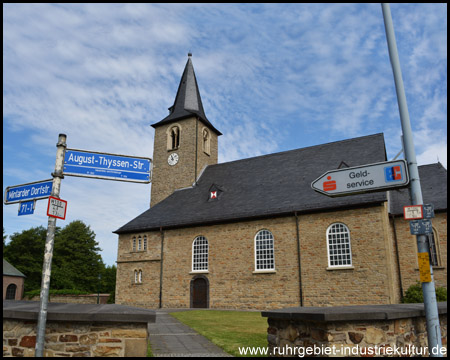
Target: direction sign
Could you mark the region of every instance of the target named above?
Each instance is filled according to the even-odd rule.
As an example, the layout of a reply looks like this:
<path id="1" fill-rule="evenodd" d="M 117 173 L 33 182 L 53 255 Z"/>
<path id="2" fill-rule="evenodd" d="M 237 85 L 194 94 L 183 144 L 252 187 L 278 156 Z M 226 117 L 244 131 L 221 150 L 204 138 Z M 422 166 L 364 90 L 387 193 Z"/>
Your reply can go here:
<path id="1" fill-rule="evenodd" d="M 49 197 L 51 195 L 53 179 L 48 179 L 50 180 L 46 180 L 29 183 L 8 187 L 6 188 L 5 193 L 4 200 L 4 204 L 9 204 L 18 203 L 24 201 L 41 199 Z"/>
<path id="2" fill-rule="evenodd" d="M 370 164 L 347 168 L 328 171 L 312 182 L 311 187 L 316 191 L 325 195 L 332 197 L 351 195 L 363 193 L 382 191 L 398 188 L 406 187 L 409 183 L 409 179 L 405 160 L 392 161 Z"/>
<path id="3" fill-rule="evenodd" d="M 97 178 L 111 180 L 145 183 L 150 183 L 151 162 L 151 158 L 137 157 L 132 157 L 124 155 L 111 154 L 80 150 L 71 149 L 67 149 L 65 155 L 63 173 L 64 175 Z"/>
<path id="4" fill-rule="evenodd" d="M 50 196 L 49 199 L 47 212 L 47 216 L 48 216 L 65 220 L 66 213 L 67 207 L 67 201 L 54 197 Z"/>

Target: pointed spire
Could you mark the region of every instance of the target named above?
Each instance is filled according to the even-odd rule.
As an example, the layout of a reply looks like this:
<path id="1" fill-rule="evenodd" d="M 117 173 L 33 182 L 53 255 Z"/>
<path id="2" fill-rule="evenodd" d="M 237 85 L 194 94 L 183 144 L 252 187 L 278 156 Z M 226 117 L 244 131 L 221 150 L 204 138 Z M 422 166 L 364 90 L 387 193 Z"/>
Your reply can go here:
<path id="1" fill-rule="evenodd" d="M 170 112 L 168 116 L 156 123 L 151 125 L 154 128 L 158 126 L 193 116 L 193 115 L 198 116 L 201 121 L 219 135 L 222 135 L 209 121 L 205 115 L 201 99 L 195 74 L 191 58 L 193 54 L 189 52 L 187 62 L 179 85 L 174 104 L 169 109 Z"/>

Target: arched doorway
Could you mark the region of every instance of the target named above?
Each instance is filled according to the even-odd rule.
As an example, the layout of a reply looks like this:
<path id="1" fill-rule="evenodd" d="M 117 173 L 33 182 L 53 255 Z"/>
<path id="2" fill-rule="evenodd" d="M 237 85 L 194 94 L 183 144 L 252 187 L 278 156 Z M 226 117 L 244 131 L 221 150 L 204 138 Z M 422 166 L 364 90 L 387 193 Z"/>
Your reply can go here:
<path id="1" fill-rule="evenodd" d="M 190 305 L 191 308 L 209 308 L 209 282 L 207 277 L 202 275 L 197 275 L 191 280 L 190 289 L 191 296 Z"/>

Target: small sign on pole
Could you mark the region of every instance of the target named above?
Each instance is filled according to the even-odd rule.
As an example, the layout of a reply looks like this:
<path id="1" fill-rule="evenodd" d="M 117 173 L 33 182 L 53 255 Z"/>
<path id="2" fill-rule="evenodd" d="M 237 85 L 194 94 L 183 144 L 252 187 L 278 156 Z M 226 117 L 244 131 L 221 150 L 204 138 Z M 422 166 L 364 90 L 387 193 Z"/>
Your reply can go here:
<path id="1" fill-rule="evenodd" d="M 50 196 L 49 199 L 47 212 L 47 216 L 48 216 L 65 220 L 66 213 L 67 207 L 67 201 L 54 197 Z"/>
<path id="2" fill-rule="evenodd" d="M 414 220 L 410 221 L 410 231 L 411 235 L 423 235 L 432 234 L 432 225 L 431 220 L 427 219 L 424 219 L 420 220 Z"/>
<path id="3" fill-rule="evenodd" d="M 423 206 L 423 210 L 424 216 L 422 216 L 426 219 L 430 219 L 435 217 L 434 210 L 434 205 L 432 204 L 424 204 Z"/>
<path id="4" fill-rule="evenodd" d="M 404 206 L 403 210 L 404 214 L 404 219 L 407 220 L 412 220 L 423 219 L 423 206 L 421 205 L 412 205 L 408 206 Z"/>
<path id="5" fill-rule="evenodd" d="M 33 214 L 34 212 L 36 200 L 31 200 L 33 201 L 27 201 L 21 202 L 19 203 L 19 207 L 18 216 Z"/>

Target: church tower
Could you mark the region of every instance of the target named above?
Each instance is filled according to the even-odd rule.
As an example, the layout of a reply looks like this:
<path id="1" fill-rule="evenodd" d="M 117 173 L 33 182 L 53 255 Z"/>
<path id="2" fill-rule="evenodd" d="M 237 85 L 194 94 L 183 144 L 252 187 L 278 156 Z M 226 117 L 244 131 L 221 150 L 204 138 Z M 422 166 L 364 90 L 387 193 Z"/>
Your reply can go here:
<path id="1" fill-rule="evenodd" d="M 209 121 L 205 115 L 192 62 L 190 52 L 177 92 L 174 103 L 169 109 L 169 115 L 151 126 L 155 128 L 151 196 L 151 207 L 155 205 L 173 193 L 175 190 L 191 186 L 196 182 L 203 169 L 208 165 L 216 164 L 218 160 L 218 136 L 222 135 Z"/>

